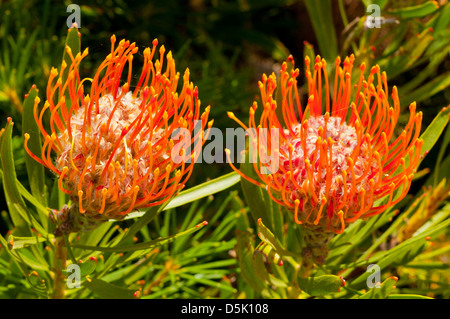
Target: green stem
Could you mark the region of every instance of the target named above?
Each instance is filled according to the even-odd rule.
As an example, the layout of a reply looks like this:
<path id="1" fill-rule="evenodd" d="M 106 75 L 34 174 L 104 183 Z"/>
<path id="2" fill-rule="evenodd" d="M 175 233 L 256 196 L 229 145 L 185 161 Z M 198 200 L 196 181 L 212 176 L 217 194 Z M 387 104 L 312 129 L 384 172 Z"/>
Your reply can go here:
<path id="1" fill-rule="evenodd" d="M 339 0 L 338 3 L 338 5 L 341 17 L 345 28 L 347 27 L 349 23 L 348 20 L 345 10 L 344 2 L 343 0 Z M 353 51 L 354 52 L 356 53 L 357 52 L 357 48 L 355 43 L 356 42 L 352 41 L 351 44 Z"/>
<path id="2" fill-rule="evenodd" d="M 328 250 L 327 245 L 329 241 L 334 235 L 331 233 L 325 233 L 318 231 L 312 230 L 305 227 L 301 227 L 302 231 L 303 239 L 304 246 L 302 254 L 303 256 L 301 270 L 300 269 L 301 276 L 306 277 L 310 276 L 314 269 L 315 265 L 322 265 L 325 261 L 328 254 Z"/>
<path id="3" fill-rule="evenodd" d="M 339 9 L 344 26 L 345 28 L 348 24 L 348 20 L 346 14 L 344 5 L 343 0 L 340 0 L 338 1 Z"/>
<path id="4" fill-rule="evenodd" d="M 69 243 L 68 235 L 63 235 L 65 244 L 68 254 L 68 255 L 71 260 L 73 264 L 77 264 L 77 261 L 74 256 L 73 251 L 71 248 L 70 241 Z"/>
<path id="5" fill-rule="evenodd" d="M 62 271 L 66 266 L 67 256 L 67 252 L 64 238 L 62 236 L 58 236 L 55 240 L 54 268 L 54 286 L 53 299 L 64 299 L 65 295 L 65 287 L 66 285 L 65 276 Z"/>

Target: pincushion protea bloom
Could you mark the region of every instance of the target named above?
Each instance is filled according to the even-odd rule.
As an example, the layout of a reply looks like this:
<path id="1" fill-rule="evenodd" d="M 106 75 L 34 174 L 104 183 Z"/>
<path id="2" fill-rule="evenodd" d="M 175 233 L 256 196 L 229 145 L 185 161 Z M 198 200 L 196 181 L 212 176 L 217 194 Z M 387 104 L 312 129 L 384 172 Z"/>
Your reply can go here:
<path id="1" fill-rule="evenodd" d="M 306 107 L 302 107 L 297 87 L 298 71 L 291 56 L 282 65 L 279 82 L 282 105 L 277 105 L 274 93 L 277 86 L 276 75 L 263 76 L 259 84 L 263 108 L 259 123 L 255 121 L 256 101 L 251 108 L 248 127 L 229 112 L 230 117 L 234 119 L 249 132 L 251 145 L 255 149 L 264 149 L 259 159 L 252 161 L 258 180 L 244 174 L 231 164 L 234 169 L 250 182 L 266 188 L 272 199 L 290 210 L 296 223 L 324 233 L 342 233 L 348 223 L 378 214 L 400 201 L 408 192 L 420 159 L 422 141 L 419 137 L 422 118 L 422 112 L 416 113 L 415 102 L 409 106 L 409 121 L 399 135 L 395 137 L 395 130 L 400 111 L 400 105 L 397 88 L 393 86 L 392 95 L 393 104 L 389 103 L 386 73 L 377 66 L 372 67 L 366 79 L 365 74 L 365 63 L 360 66 L 360 76 L 354 86 L 351 78 L 354 60 L 354 55 L 345 58 L 342 67 L 340 58 L 336 58 L 336 68 L 333 91 L 331 91 L 326 70 L 326 61 L 317 56 L 311 73 L 309 57 L 305 59 L 309 98 Z M 279 156 L 279 167 L 263 175 L 263 168 L 269 169 L 267 157 Z M 275 154 L 269 152 L 272 143 L 279 143 Z M 260 128 L 266 128 L 265 134 L 254 134 Z M 288 72 L 288 63 L 292 64 L 292 70 Z M 278 129 L 275 137 L 273 128 Z"/>
<path id="2" fill-rule="evenodd" d="M 52 68 L 46 89 L 47 100 L 39 114 L 38 110 L 39 98 L 35 99 L 34 116 L 44 138 L 41 154 L 32 154 L 27 146 L 29 135 L 25 133 L 25 147 L 30 156 L 59 176 L 59 188 L 70 196 L 73 205 L 62 209 L 58 215 L 60 224 L 58 232 L 62 233 L 86 229 L 108 219 L 121 219 L 135 209 L 162 204 L 183 188 L 192 171 L 196 156 L 193 148 L 182 149 L 179 155 L 184 159 L 174 161 L 171 154 L 175 141 L 171 137 L 179 128 L 193 132 L 195 124 L 201 124 L 201 129 L 192 138 L 192 142 L 201 141 L 209 113 L 209 106 L 201 116 L 197 89 L 189 80 L 189 69 L 184 73 L 181 91 L 177 93 L 179 78 L 171 52 L 165 53 L 164 45 L 159 48 L 159 59 L 152 61 L 158 44 L 156 39 L 152 42 L 153 47 L 143 50 L 143 67 L 136 84 L 132 86 L 132 60 L 138 49 L 134 44 L 122 39 L 116 47 L 116 38 L 113 34 L 111 38 L 111 52 L 99 66 L 93 78 L 80 79 L 79 66 L 82 59 L 88 54 L 88 50 L 73 56 L 69 47 L 65 48 L 72 61 L 71 65 L 63 64 L 60 72 Z M 44 128 L 43 117 L 47 111 L 50 117 L 50 133 Z M 85 95 L 85 82 L 91 82 L 90 95 Z M 121 84 L 124 68 L 128 71 L 126 82 Z M 68 67 L 67 81 L 63 80 L 62 73 Z M 56 153 L 56 161 L 52 161 L 52 152 Z"/>

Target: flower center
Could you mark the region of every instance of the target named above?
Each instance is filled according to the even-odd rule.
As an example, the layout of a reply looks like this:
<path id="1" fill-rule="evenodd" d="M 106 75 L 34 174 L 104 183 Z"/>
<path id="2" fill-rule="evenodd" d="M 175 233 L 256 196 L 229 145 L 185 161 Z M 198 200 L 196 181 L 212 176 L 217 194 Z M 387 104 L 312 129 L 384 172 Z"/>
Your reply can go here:
<path id="1" fill-rule="evenodd" d="M 368 192 L 373 184 L 377 181 L 380 168 L 376 159 L 372 154 L 370 140 L 364 137 L 363 130 L 348 125 L 339 117 L 329 117 L 320 116 L 316 117 L 310 117 L 304 125 L 298 124 L 293 127 L 293 135 L 289 130 L 285 130 L 287 142 L 281 146 L 280 164 L 286 172 L 291 171 L 290 166 L 292 164 L 292 174 L 294 181 L 288 181 L 286 186 L 289 190 L 290 201 L 300 200 L 303 211 L 318 209 L 322 197 L 328 198 L 328 211 L 329 217 L 337 213 L 336 207 L 344 207 L 353 212 L 361 208 L 364 203 L 364 198 L 361 202 L 361 190 Z M 289 159 L 289 145 L 292 145 L 292 153 Z M 301 188 L 295 187 L 294 182 L 301 186 Z"/>
<path id="2" fill-rule="evenodd" d="M 65 166 L 74 168 L 78 173 L 66 176 L 64 181 L 68 189 L 77 189 L 83 191 L 84 205 L 85 210 L 99 210 L 102 205 L 102 190 L 108 188 L 111 196 L 121 198 L 120 206 L 127 206 L 132 199 L 133 189 L 139 185 L 138 198 L 144 190 L 152 188 L 155 168 L 164 170 L 170 154 L 158 146 L 163 129 L 152 125 L 152 118 L 156 117 L 149 106 L 145 105 L 140 98 L 134 98 L 131 91 L 122 95 L 120 89 L 118 94 L 121 98 L 116 99 L 110 94 L 106 94 L 100 98 L 89 115 L 91 119 L 86 119 L 86 107 L 81 107 L 70 119 L 72 138 L 70 138 L 67 130 L 59 137 L 64 148 L 56 163 L 60 170 Z"/>

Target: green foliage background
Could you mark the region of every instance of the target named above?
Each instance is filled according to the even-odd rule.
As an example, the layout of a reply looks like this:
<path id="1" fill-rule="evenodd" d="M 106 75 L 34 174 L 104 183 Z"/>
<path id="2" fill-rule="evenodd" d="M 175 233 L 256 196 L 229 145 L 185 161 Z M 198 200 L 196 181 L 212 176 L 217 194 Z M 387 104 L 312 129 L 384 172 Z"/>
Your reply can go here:
<path id="1" fill-rule="evenodd" d="M 259 99 L 257 83 L 263 73 L 276 72 L 290 53 L 303 73 L 303 57 L 319 54 L 331 63 L 339 55 L 355 54 L 356 64 L 378 65 L 387 73 L 389 86 L 397 85 L 403 109 L 415 100 L 424 115 L 423 131 L 427 154 L 421 165 L 408 197 L 395 208 L 370 220 L 357 222 L 330 243 L 330 253 L 326 265 L 315 274 L 344 276 L 347 284 L 338 292 L 311 288 L 321 284 L 296 282 L 303 293 L 294 294 L 290 270 L 262 267 L 252 250 L 268 252 L 268 258 L 284 257 L 279 243 L 256 234 L 266 230 L 256 220 L 229 165 L 225 163 L 197 164 L 186 190 L 185 199 L 161 212 L 149 210 L 142 225 L 135 226 L 138 218 L 104 224 L 96 230 L 71 239 L 73 262 L 83 261 L 83 288 L 66 290 L 68 298 L 133 298 L 136 291 L 144 298 L 284 298 L 293 297 L 342 298 L 449 297 L 449 205 L 448 200 L 450 171 L 448 110 L 441 110 L 450 104 L 450 4 L 446 1 L 380 1 L 282 0 L 100 1 L 76 1 L 81 8 L 81 47 L 89 47 L 89 54 L 82 64 L 81 74 L 89 77 L 108 53 L 111 35 L 130 40 L 143 49 L 155 38 L 173 53 L 179 72 L 189 67 L 192 81 L 198 86 L 203 106 L 210 105 L 214 126 L 223 129 L 237 125 L 225 115 L 228 110 L 245 120 L 252 102 Z M 30 179 L 26 170 L 22 131 L 24 97 L 35 83 L 42 100 L 51 67 L 60 65 L 67 34 L 68 1 L 50 1 L 13 0 L 0 2 L 0 128 L 6 127 L 8 116 L 16 122 L 11 132 L 11 152 L 7 152 L 6 133 L 2 138 L 2 176 L 7 165 L 14 168 L 18 184 L 18 200 L 25 210 L 37 216 L 43 207 L 30 193 Z M 6 200 L 8 186 L 3 175 L 0 196 L 0 231 L 2 241 L 0 251 L 0 298 L 48 298 L 52 296 L 53 246 L 51 238 L 27 236 L 11 237 L 11 231 L 19 227 Z M 370 262 L 382 265 L 383 288 L 375 293 L 364 286 L 367 266 Z M 381 6 L 381 14 L 391 22 L 374 29 L 364 29 L 366 7 L 373 3 Z M 55 179 L 45 171 L 48 207 L 59 209 L 64 200 L 52 191 Z M 276 234 L 276 226 L 267 225 L 284 245 L 296 239 L 288 232 Z M 400 118 L 399 129 L 409 120 L 406 114 Z M 40 224 L 50 233 L 51 225 L 40 219 Z M 214 178 L 212 189 L 206 183 Z M 286 221 L 287 228 L 295 226 Z"/>

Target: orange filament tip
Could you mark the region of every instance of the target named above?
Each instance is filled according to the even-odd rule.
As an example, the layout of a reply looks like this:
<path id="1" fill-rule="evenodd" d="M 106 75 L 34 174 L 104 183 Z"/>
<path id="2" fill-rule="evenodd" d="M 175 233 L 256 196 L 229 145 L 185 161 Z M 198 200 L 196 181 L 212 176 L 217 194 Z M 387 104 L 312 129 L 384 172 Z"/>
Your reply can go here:
<path id="1" fill-rule="evenodd" d="M 79 211 L 82 215 L 83 214 L 86 212 L 83 208 L 82 202 L 83 198 L 83 191 L 81 190 L 78 191 L 79 205 Z"/>
<path id="2" fill-rule="evenodd" d="M 339 234 L 344 232 L 345 228 L 344 214 L 342 210 L 338 212 L 338 216 L 341 224 L 341 229 L 338 231 L 335 232 Z"/>
<path id="3" fill-rule="evenodd" d="M 303 222 L 298 219 L 299 208 L 300 202 L 297 198 L 294 202 L 294 208 L 295 206 L 294 215 L 294 219 L 297 224 L 302 224 Z"/>

